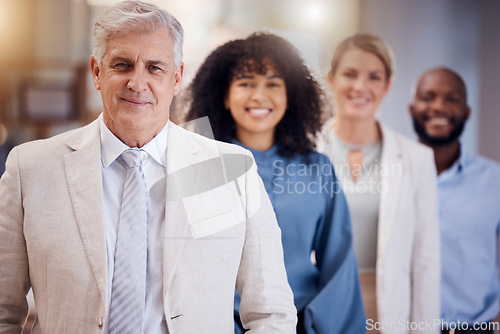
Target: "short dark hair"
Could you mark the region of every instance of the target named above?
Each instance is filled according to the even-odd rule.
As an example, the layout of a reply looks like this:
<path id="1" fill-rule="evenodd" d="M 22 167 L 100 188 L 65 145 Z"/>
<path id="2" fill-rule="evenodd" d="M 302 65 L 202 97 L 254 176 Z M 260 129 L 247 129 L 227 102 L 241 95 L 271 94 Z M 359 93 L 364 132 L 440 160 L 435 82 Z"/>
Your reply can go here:
<path id="1" fill-rule="evenodd" d="M 214 50 L 206 59 L 197 72 L 188 90 L 189 107 L 186 118 L 187 122 L 208 115 L 215 139 L 230 142 L 235 138 L 236 132 L 235 122 L 230 113 L 224 106 L 224 101 L 231 83 L 236 76 L 245 72 L 256 72 L 260 74 L 265 74 L 269 65 L 285 80 L 287 95 L 287 109 L 283 118 L 276 127 L 275 138 L 280 154 L 290 156 L 296 153 L 305 154 L 315 150 L 315 142 L 317 134 L 320 130 L 323 122 L 322 111 L 326 103 L 326 98 L 320 85 L 304 63 L 297 49 L 285 39 L 270 33 L 259 32 L 251 35 L 244 39 L 238 39 L 228 42 Z"/>
<path id="2" fill-rule="evenodd" d="M 418 89 L 424 77 L 429 74 L 437 72 L 443 72 L 453 77 L 455 81 L 459 86 L 462 90 L 463 95 L 464 99 L 464 107 L 467 107 L 467 88 L 465 82 L 459 73 L 447 67 L 442 66 L 440 67 L 436 67 L 425 71 L 419 78 L 414 85 L 412 89 L 412 93 L 414 100 L 418 91 Z"/>

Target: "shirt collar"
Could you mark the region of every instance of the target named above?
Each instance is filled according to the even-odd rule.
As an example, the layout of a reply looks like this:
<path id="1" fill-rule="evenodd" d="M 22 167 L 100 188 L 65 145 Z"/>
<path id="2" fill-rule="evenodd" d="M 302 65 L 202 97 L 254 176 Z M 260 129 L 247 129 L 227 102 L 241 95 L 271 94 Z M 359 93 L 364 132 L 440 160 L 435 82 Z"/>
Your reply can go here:
<path id="1" fill-rule="evenodd" d="M 468 154 L 463 145 L 461 143 L 460 146 L 460 153 L 458 158 L 457 159 L 449 169 L 449 170 L 455 172 L 453 173 L 458 173 L 462 171 L 466 164 L 468 156 Z"/>
<path id="2" fill-rule="evenodd" d="M 469 158 L 469 154 L 462 144 L 460 144 L 460 153 L 459 158 L 458 158 L 456 163 L 457 163 L 458 172 L 462 171 L 463 168 L 465 168 L 465 166 Z"/>
<path id="3" fill-rule="evenodd" d="M 99 115 L 101 149 L 101 161 L 104 168 L 108 167 L 112 163 L 126 150 L 130 148 L 115 136 L 107 127 L 104 123 L 102 113 Z M 169 120 L 164 128 L 149 142 L 140 149 L 145 151 L 157 162 L 166 168 L 166 152 L 168 137 L 168 132 Z"/>
<path id="4" fill-rule="evenodd" d="M 438 179 L 446 178 L 446 175 L 456 175 L 462 172 L 466 165 L 469 158 L 469 155 L 462 144 L 460 144 L 460 152 L 459 156 L 451 166 L 440 174 L 438 177 Z"/>

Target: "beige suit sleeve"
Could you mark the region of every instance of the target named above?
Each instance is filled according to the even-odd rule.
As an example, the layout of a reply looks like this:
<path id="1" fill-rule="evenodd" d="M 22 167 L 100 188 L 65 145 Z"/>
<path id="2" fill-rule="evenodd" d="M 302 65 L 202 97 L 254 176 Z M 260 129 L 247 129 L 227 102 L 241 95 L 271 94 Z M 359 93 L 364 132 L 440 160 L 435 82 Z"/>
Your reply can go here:
<path id="1" fill-rule="evenodd" d="M 241 296 L 240 315 L 244 327 L 249 329 L 249 333 L 296 333 L 296 311 L 293 301 L 293 295 L 288 283 L 285 271 L 281 238 L 281 232 L 278 226 L 273 209 L 262 182 L 258 175 L 255 163 L 252 159 L 253 163 L 246 176 L 244 200 L 246 204 L 247 214 L 247 223 L 245 240 L 240 267 L 238 273 L 236 287 Z"/>
<path id="2" fill-rule="evenodd" d="M 23 217 L 21 182 L 20 170 L 18 160 L 18 153 L 17 148 L 14 148 L 9 155 L 6 165 L 6 170 L 0 181 L 0 333 L 21 333 L 23 324 L 25 323 L 28 312 L 28 307 L 26 295 L 30 287 L 28 269 L 28 260 L 25 240 L 23 233 Z"/>

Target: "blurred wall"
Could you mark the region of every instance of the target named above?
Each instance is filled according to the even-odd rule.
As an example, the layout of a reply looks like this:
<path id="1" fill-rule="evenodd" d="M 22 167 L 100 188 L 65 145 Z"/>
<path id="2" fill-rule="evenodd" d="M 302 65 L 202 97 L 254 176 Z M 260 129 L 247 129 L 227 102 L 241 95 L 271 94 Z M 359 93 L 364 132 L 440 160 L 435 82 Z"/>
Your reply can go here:
<path id="1" fill-rule="evenodd" d="M 391 89 L 381 108 L 380 118 L 390 126 L 416 139 L 408 112 L 408 105 L 411 100 L 410 92 L 413 85 L 423 71 L 438 66 L 446 66 L 458 72 L 465 80 L 469 94 L 469 103 L 473 111 L 462 136 L 462 142 L 469 151 L 478 152 L 479 120 L 481 116 L 480 105 L 480 87 L 481 73 L 480 69 L 481 55 L 480 49 L 481 25 L 481 14 L 480 1 L 458 0 L 429 0 L 409 1 L 387 0 L 361 0 L 361 30 L 373 33 L 384 39 L 393 49 L 395 60 L 395 75 Z"/>
<path id="2" fill-rule="evenodd" d="M 89 8 L 84 0 L 73 0 L 69 1 L 53 0 L 36 0 L 36 17 L 35 24 L 36 32 L 35 55 L 37 62 L 46 65 L 66 67 L 88 62 L 88 55 L 89 51 L 88 36 L 90 31 Z"/>
<path id="3" fill-rule="evenodd" d="M 499 105 L 496 100 L 496 95 L 500 85 L 500 22 L 498 18 L 500 11 L 500 2 L 493 0 L 470 1 L 466 0 L 431 0 L 409 1 L 387 0 L 360 0 L 360 30 L 376 34 L 383 38 L 393 49 L 396 61 L 395 81 L 381 108 L 380 118 L 394 128 L 414 138 L 414 133 L 408 113 L 408 104 L 411 99 L 410 92 L 414 83 L 423 71 L 438 66 L 447 66 L 458 72 L 465 80 L 469 94 L 469 102 L 472 112 L 461 141 L 469 152 L 482 154 L 490 158 L 500 161 L 500 118 Z"/>
<path id="4" fill-rule="evenodd" d="M 482 18 L 481 30 L 480 47 L 481 52 L 480 65 L 479 71 L 481 75 L 480 82 L 480 118 L 479 125 L 480 129 L 479 134 L 479 153 L 496 160 L 500 161 L 500 104 L 497 100 L 500 88 L 500 21 L 498 17 L 500 13 L 500 2 L 495 0 L 482 0 L 480 5 Z"/>
<path id="5" fill-rule="evenodd" d="M 34 25 L 32 23 L 35 19 L 35 0 L 20 0 L 14 1 L 0 0 L 0 40 L 1 44 L 0 51 L 0 70 L 8 66 L 30 63 L 33 57 L 35 33 Z"/>
<path id="6" fill-rule="evenodd" d="M 500 68 L 497 63 L 500 58 L 500 22 L 496 19 L 500 11 L 500 0 L 428 0 L 412 1 L 390 0 L 186 0 L 150 0 L 173 13 L 185 27 L 185 77 L 182 87 L 186 88 L 206 55 L 219 45 L 230 39 L 242 37 L 256 30 L 269 30 L 287 37 L 300 48 L 306 59 L 321 78 L 326 74 L 331 53 L 339 41 L 357 31 L 366 31 L 379 35 L 392 46 L 396 60 L 396 71 L 393 85 L 381 108 L 379 117 L 395 129 L 414 138 L 413 131 L 407 109 L 411 87 L 422 71 L 432 67 L 445 65 L 454 69 L 463 76 L 468 87 L 472 114 L 463 136 L 463 142 L 468 150 L 480 153 L 500 161 L 500 132 L 496 130 L 500 122 L 500 115 L 497 111 L 496 92 L 500 86 Z M 3 170 L 5 156 L 12 145 L 66 130 L 93 119 L 101 110 L 100 94 L 94 90 L 88 69 L 88 63 L 92 47 L 92 28 L 94 20 L 107 5 L 118 0 L 0 0 L 0 109 L 0 124 L 6 125 L 9 135 L 6 144 L 0 146 L 0 174 Z M 78 92 L 84 99 L 76 107 L 84 110 L 77 121 L 58 124 L 27 124 L 19 116 L 21 83 L 30 78 L 63 82 L 75 79 L 83 83 Z"/>

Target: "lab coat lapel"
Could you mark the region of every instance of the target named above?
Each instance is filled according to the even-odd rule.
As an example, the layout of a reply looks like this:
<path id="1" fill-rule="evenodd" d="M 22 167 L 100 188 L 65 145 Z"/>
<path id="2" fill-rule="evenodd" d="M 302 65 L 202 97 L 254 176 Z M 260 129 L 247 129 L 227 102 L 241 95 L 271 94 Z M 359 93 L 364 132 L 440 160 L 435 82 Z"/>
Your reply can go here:
<path id="1" fill-rule="evenodd" d="M 402 154 L 399 146 L 397 140 L 391 130 L 379 123 L 381 130 L 383 139 L 382 144 L 381 171 L 381 180 L 385 191 L 382 191 L 380 199 L 380 205 L 378 235 L 378 258 L 379 260 L 384 258 L 394 225 L 397 223 L 394 218 L 399 205 L 399 201 L 401 197 L 400 192 L 401 183 L 404 172 L 404 167 Z"/>

